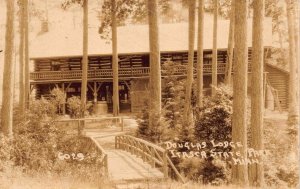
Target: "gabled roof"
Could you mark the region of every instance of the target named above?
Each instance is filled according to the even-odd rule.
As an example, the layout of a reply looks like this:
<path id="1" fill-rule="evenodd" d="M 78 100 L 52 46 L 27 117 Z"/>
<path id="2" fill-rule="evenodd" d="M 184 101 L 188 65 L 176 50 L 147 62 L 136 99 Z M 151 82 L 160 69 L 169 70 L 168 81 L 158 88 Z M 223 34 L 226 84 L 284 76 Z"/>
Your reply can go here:
<path id="1" fill-rule="evenodd" d="M 83 34 L 81 29 L 74 30 L 70 30 L 62 28 L 58 30 L 52 30 L 33 39 L 30 45 L 30 57 L 33 59 L 40 58 L 82 56 L 82 39 Z M 148 25 L 127 25 L 129 26 L 118 27 L 118 53 L 121 54 L 148 53 L 149 49 Z M 160 24 L 159 28 L 160 48 L 161 52 L 169 52 L 188 51 L 188 23 L 176 23 L 174 24 Z M 88 49 L 89 55 L 109 55 L 112 53 L 112 49 L 110 41 L 102 39 L 98 33 L 98 28 L 89 28 L 89 42 Z M 228 40 L 229 22 L 228 20 L 218 20 L 218 43 L 217 45 L 218 49 L 226 49 Z M 205 19 L 204 24 L 204 49 L 212 49 L 213 29 L 213 24 L 210 20 L 208 23 Z M 272 22 L 270 18 L 266 18 L 264 26 L 264 46 L 272 46 Z M 248 47 L 251 47 L 252 41 L 252 20 L 248 20 Z M 195 40 L 195 51 L 197 46 L 197 40 Z M 197 26 L 195 38 L 197 39 Z"/>

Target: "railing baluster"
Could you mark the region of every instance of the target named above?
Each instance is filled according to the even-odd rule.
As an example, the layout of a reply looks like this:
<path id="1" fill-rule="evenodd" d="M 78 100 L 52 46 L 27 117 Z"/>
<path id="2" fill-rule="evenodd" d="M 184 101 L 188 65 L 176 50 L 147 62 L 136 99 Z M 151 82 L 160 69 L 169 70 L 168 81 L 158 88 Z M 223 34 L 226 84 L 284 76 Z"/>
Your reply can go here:
<path id="1" fill-rule="evenodd" d="M 167 156 L 167 152 L 166 150 L 163 154 L 163 171 L 165 179 L 169 178 L 168 177 L 168 167 Z"/>

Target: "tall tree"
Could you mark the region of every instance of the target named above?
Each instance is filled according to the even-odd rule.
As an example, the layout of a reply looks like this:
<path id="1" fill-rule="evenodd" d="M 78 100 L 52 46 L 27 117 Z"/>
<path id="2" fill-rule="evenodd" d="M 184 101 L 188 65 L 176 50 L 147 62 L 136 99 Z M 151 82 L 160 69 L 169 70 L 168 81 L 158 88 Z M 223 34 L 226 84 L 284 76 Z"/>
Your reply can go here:
<path id="1" fill-rule="evenodd" d="M 300 143 L 299 126 L 299 87 L 299 67 L 298 63 L 299 59 L 299 45 L 298 28 L 295 23 L 297 18 L 297 14 L 294 8 L 298 8 L 298 3 L 294 0 L 286 0 L 287 19 L 288 23 L 288 27 L 289 59 L 289 68 L 290 72 L 289 77 L 289 103 L 288 120 L 289 132 L 291 133 L 292 137 L 291 141 L 298 141 L 293 143 L 288 147 L 294 151 L 298 151 L 298 156 L 300 151 L 297 147 Z M 299 188 L 299 182 L 298 185 Z"/>
<path id="2" fill-rule="evenodd" d="M 83 6 L 83 49 L 82 68 L 82 74 L 81 93 L 81 116 L 83 117 L 85 116 L 86 106 L 87 96 L 86 98 L 87 90 L 87 83 L 88 65 L 88 0 L 83 0 L 82 4 Z M 85 122 L 83 120 L 83 128 Z"/>
<path id="3" fill-rule="evenodd" d="M 12 137 L 13 133 L 12 132 L 13 110 L 13 74 L 14 76 L 13 69 L 13 61 L 14 39 L 14 1 L 8 0 L 6 2 L 6 15 L 7 13 L 6 20 L 5 45 L 4 59 L 3 80 L 3 84 L 2 91 L 3 93 L 2 98 L 1 121 L 1 126 L 2 126 L 1 130 L 4 135 L 10 137 Z"/>
<path id="4" fill-rule="evenodd" d="M 203 41 L 204 15 L 204 0 L 199 0 L 198 9 L 198 36 L 197 55 L 197 83 L 196 81 L 197 87 L 197 107 L 202 107 L 203 105 Z"/>
<path id="5" fill-rule="evenodd" d="M 161 110 L 161 74 L 160 55 L 159 38 L 158 15 L 158 9 L 157 0 L 148 0 L 148 8 L 149 30 L 149 34 L 150 56 L 150 88 L 149 86 L 150 91 L 149 91 L 151 95 L 149 107 L 150 108 L 149 117 L 149 127 L 154 127 L 158 125 L 158 122 L 160 118 Z"/>
<path id="6" fill-rule="evenodd" d="M 118 69 L 118 62 L 117 43 L 117 30 L 116 11 L 116 0 L 113 0 L 111 1 L 112 5 L 112 9 L 111 13 L 112 21 L 111 25 L 112 37 L 112 59 L 113 77 L 113 114 L 114 116 L 118 116 L 119 114 L 119 88 Z"/>
<path id="7" fill-rule="evenodd" d="M 286 0 L 287 8 L 288 30 L 288 34 L 289 40 L 288 38 L 289 46 L 289 68 L 290 72 L 289 77 L 289 87 L 290 91 L 289 100 L 289 113 L 288 111 L 289 129 L 294 132 L 292 133 L 297 133 L 297 127 L 299 123 L 299 112 L 298 89 L 299 83 L 298 79 L 298 75 L 297 52 L 296 53 L 297 49 L 296 43 L 299 43 L 298 39 L 294 36 L 296 36 L 295 31 L 296 31 L 295 26 L 295 14 L 294 5 L 295 1 L 293 0 Z"/>
<path id="8" fill-rule="evenodd" d="M 218 15 L 218 0 L 214 0 L 214 13 L 213 30 L 213 42 L 212 59 L 212 95 L 213 97 L 216 93 L 217 81 L 217 64 L 218 60 L 217 55 L 217 37 Z"/>
<path id="9" fill-rule="evenodd" d="M 252 63 L 251 92 L 251 139 L 250 146 L 255 150 L 263 150 L 263 112 L 264 108 L 263 93 L 263 70 L 264 66 L 263 64 L 264 52 L 263 43 L 264 13 L 265 7 L 264 0 L 255 0 L 253 6 L 253 21 L 252 44 Z M 249 179 L 250 185 L 255 186 L 263 186 L 263 179 L 264 175 L 263 166 L 261 163 L 257 164 L 250 164 L 249 175 Z"/>
<path id="10" fill-rule="evenodd" d="M 186 88 L 185 101 L 184 112 L 183 117 L 184 115 L 184 121 L 186 124 L 184 129 L 185 129 L 189 128 L 192 122 L 191 116 L 192 118 L 192 111 L 191 103 L 192 91 L 193 76 L 194 60 L 194 53 L 195 33 L 195 0 L 190 0 L 189 3 L 189 24 L 188 30 L 189 28 L 189 33 L 188 40 L 189 38 L 188 45 L 188 58 Z"/>
<path id="11" fill-rule="evenodd" d="M 24 17 L 25 19 L 24 12 L 24 0 L 19 0 L 19 34 L 20 38 L 19 47 L 19 103 L 20 115 L 24 115 L 25 111 L 25 88 L 25 79 L 24 75 L 25 71 L 24 62 L 24 39 L 25 35 L 24 30 Z"/>
<path id="12" fill-rule="evenodd" d="M 242 147 L 238 149 L 234 149 L 234 151 L 238 150 L 240 153 L 242 158 L 247 158 L 247 131 L 246 110 L 247 88 L 248 50 L 247 45 L 247 1 L 235 1 L 235 42 L 234 40 L 235 46 L 234 50 L 235 58 L 234 56 L 235 64 L 234 68 L 233 91 L 233 105 L 232 128 L 232 138 L 233 142 L 240 142 L 242 145 Z M 247 165 L 243 164 L 237 164 L 233 165 L 232 172 L 232 180 L 235 184 L 244 186 L 248 184 L 248 172 Z"/>
<path id="13" fill-rule="evenodd" d="M 233 61 L 234 37 L 234 18 L 235 20 L 234 11 L 234 1 L 236 0 L 232 0 L 231 2 L 230 19 L 229 33 L 228 40 L 227 58 L 226 69 L 225 78 L 225 82 L 227 85 L 231 84 L 232 65 Z"/>
<path id="14" fill-rule="evenodd" d="M 28 0 L 24 0 L 24 60 L 25 58 L 24 65 L 24 71 L 25 71 L 24 75 L 25 81 L 25 87 L 24 91 L 25 95 L 25 102 L 27 109 L 29 106 L 30 89 L 29 76 L 29 39 L 29 17 L 28 4 Z"/>

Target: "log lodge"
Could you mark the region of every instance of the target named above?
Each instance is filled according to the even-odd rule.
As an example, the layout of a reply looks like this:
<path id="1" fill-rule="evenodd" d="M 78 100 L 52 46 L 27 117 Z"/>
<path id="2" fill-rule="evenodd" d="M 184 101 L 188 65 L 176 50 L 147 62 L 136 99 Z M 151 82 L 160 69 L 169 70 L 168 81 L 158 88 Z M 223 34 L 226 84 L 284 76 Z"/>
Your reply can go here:
<path id="1" fill-rule="evenodd" d="M 67 30 L 51 31 L 40 35 L 33 40 L 30 46 L 30 57 L 33 69 L 30 75 L 30 81 L 32 92 L 36 99 L 46 97 L 54 87 L 60 87 L 68 99 L 73 96 L 80 96 L 82 69 L 81 61 L 82 57 L 82 30 L 65 31 Z M 119 83 L 120 112 L 136 112 L 140 111 L 147 93 L 147 87 L 149 80 L 149 48 L 148 25 L 132 25 L 119 27 L 118 28 Z M 110 40 L 102 39 L 98 33 L 97 28 L 89 28 L 88 61 L 88 82 L 87 101 L 97 106 L 105 106 L 108 108 L 103 113 L 112 112 L 112 81 L 113 77 L 112 66 L 112 49 Z M 160 40 L 161 64 L 168 60 L 170 60 L 178 64 L 178 77 L 183 77 L 187 74 L 184 65 L 187 65 L 188 55 L 188 23 L 176 23 L 174 24 L 161 24 L 159 36 Z M 288 86 L 288 72 L 278 68 L 268 63 L 269 51 L 272 46 L 272 22 L 268 17 L 265 21 L 264 39 L 265 55 L 265 82 L 277 91 L 277 108 L 287 108 Z M 223 82 L 225 71 L 227 55 L 227 47 L 229 23 L 227 20 L 219 20 L 218 27 L 218 82 Z M 204 88 L 209 92 L 211 82 L 212 36 L 212 23 L 205 23 L 204 28 Z M 252 22 L 250 19 L 248 23 L 249 71 L 249 88 L 251 77 L 251 47 L 252 41 L 251 26 Z M 196 50 L 197 43 L 195 45 L 195 55 L 194 64 L 197 61 Z"/>

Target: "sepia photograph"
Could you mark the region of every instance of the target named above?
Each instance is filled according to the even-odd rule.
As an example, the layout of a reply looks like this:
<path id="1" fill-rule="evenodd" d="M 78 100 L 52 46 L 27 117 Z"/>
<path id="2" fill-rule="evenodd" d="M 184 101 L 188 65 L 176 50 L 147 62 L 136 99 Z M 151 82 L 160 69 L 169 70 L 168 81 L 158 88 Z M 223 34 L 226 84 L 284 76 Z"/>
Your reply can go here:
<path id="1" fill-rule="evenodd" d="M 299 86 L 299 0 L 0 0 L 0 189 L 300 189 Z"/>

